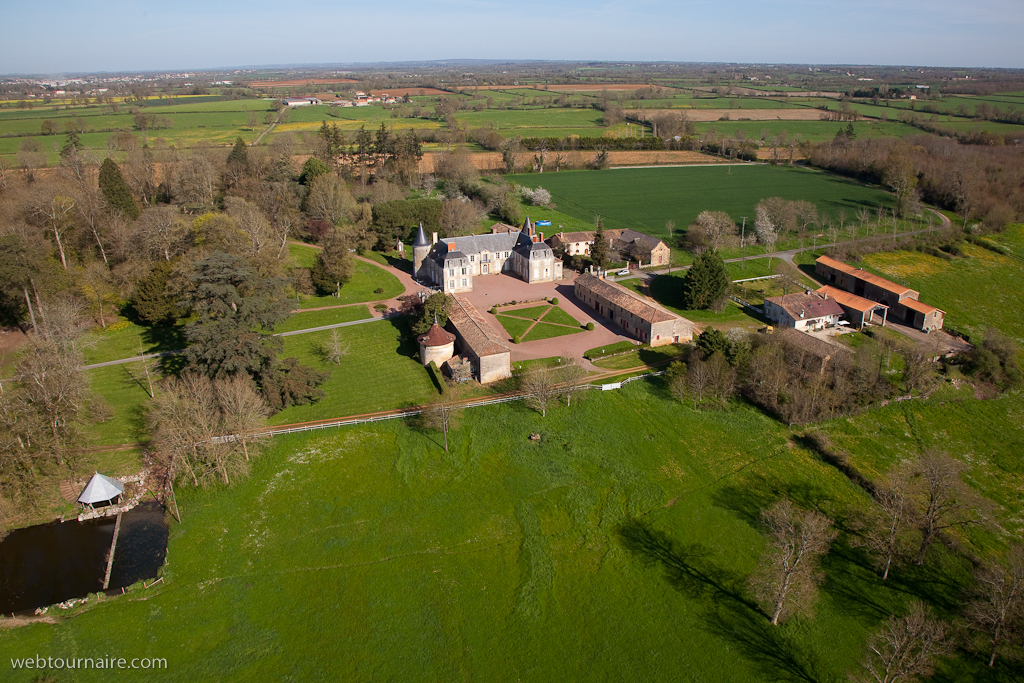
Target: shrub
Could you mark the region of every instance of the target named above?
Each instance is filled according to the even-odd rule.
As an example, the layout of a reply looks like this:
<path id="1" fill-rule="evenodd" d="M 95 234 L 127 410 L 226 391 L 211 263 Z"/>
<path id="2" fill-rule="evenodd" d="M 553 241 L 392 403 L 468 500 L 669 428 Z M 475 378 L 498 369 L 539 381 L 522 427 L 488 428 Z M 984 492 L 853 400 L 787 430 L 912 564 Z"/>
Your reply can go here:
<path id="1" fill-rule="evenodd" d="M 385 311 L 389 308 L 386 304 L 382 303 L 379 303 L 374 306 L 374 310 L 381 311 Z"/>
<path id="2" fill-rule="evenodd" d="M 517 336 L 513 336 L 512 341 L 515 344 L 519 344 L 521 340 L 520 337 L 521 336 L 515 335 Z"/>
<path id="3" fill-rule="evenodd" d="M 383 287 L 379 287 L 373 291 L 376 294 L 381 294 L 384 292 L 384 288 Z"/>
<path id="4" fill-rule="evenodd" d="M 492 306 L 489 311 L 492 315 L 496 315 L 497 313 L 497 308 L 496 306 Z"/>
<path id="5" fill-rule="evenodd" d="M 552 297 L 550 301 L 551 304 L 557 306 L 559 303 L 559 299 L 556 297 Z"/>
<path id="6" fill-rule="evenodd" d="M 595 327 L 593 322 L 588 322 L 586 325 L 586 330 L 588 331 L 592 331 L 596 328 Z"/>

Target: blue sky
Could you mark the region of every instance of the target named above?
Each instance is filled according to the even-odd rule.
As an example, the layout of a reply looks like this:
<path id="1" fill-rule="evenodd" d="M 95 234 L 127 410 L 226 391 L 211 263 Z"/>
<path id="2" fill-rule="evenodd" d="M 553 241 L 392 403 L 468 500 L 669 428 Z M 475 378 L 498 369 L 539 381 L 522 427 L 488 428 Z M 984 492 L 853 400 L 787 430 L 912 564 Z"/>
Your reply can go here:
<path id="1" fill-rule="evenodd" d="M 571 0 L 503 2 L 471 0 L 325 2 L 309 0 L 290 5 L 280 2 L 227 0 L 170 2 L 41 0 L 34 2 L 4 1 L 2 13 L 6 30 L 0 43 L 0 73 L 53 73 L 79 71 L 171 70 L 253 65 L 459 59 L 647 60 L 827 64 L 904 64 L 934 66 L 1024 67 L 1024 51 L 1016 46 L 1024 30 L 1024 3 L 1019 0 L 977 0 L 970 3 L 952 0 L 735 0 L 731 2 L 639 0 L 611 3 Z"/>

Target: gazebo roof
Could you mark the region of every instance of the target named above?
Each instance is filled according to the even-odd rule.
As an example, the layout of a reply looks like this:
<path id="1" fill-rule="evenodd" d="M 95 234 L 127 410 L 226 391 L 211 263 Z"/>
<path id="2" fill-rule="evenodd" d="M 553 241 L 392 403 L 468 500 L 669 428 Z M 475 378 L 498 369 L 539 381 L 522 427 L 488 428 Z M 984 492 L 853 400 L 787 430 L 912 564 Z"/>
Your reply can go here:
<path id="1" fill-rule="evenodd" d="M 78 502 L 85 504 L 92 504 L 111 500 L 121 494 L 124 488 L 124 483 L 118 480 L 108 477 L 97 472 L 91 479 L 79 497 Z"/>

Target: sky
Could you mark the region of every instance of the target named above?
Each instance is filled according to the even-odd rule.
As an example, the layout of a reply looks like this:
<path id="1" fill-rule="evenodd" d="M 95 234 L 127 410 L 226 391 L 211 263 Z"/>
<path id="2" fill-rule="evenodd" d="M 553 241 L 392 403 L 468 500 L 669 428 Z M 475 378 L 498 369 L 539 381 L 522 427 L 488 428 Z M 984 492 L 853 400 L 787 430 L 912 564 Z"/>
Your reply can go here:
<path id="1" fill-rule="evenodd" d="M 0 74 L 50 74 L 107 71 L 170 71 L 225 67 L 295 64 L 339 64 L 457 59 L 648 61 L 824 64 L 877 64 L 980 67 L 1024 67 L 1024 51 L 1016 47 L 1024 28 L 1024 3 L 1020 0 L 812 0 L 628 0 L 612 3 L 589 0 L 508 0 L 350 1 L 305 0 L 294 4 L 264 0 L 184 0 L 162 3 L 128 0 L 2 0 L 5 29 L 0 45 Z"/>

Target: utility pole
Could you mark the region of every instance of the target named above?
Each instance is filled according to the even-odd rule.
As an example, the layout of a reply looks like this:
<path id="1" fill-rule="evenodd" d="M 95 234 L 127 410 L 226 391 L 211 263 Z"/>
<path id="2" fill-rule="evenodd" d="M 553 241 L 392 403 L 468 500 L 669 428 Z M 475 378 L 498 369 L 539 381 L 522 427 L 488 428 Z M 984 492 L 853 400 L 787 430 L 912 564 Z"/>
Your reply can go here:
<path id="1" fill-rule="evenodd" d="M 741 236 L 741 269 L 745 269 L 745 253 L 744 249 L 745 243 L 745 222 L 747 217 L 742 217 Z"/>

